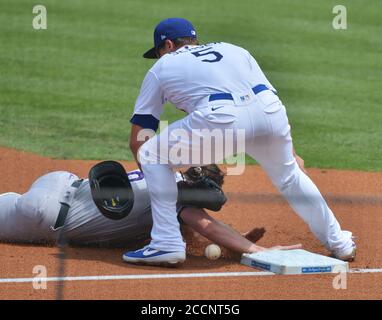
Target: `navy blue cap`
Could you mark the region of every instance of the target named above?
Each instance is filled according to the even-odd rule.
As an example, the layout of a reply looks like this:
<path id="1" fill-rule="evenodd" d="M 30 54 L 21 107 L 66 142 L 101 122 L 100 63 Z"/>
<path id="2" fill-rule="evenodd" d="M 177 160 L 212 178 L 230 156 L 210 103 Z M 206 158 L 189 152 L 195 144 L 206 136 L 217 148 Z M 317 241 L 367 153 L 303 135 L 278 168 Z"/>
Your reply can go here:
<path id="1" fill-rule="evenodd" d="M 143 58 L 153 59 L 157 58 L 156 52 L 156 48 L 157 48 L 168 39 L 173 40 L 177 38 L 186 37 L 196 38 L 196 33 L 195 29 L 192 24 L 188 20 L 181 18 L 168 18 L 168 19 L 161 21 L 156 27 L 154 31 L 154 47 L 149 50 L 143 54 Z"/>

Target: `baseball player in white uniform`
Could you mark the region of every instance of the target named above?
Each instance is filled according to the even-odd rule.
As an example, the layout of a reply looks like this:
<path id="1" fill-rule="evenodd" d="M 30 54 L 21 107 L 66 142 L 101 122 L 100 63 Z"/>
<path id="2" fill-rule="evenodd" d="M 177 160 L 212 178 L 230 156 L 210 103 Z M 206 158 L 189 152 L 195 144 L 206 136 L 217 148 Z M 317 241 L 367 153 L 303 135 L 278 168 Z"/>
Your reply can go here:
<path id="1" fill-rule="evenodd" d="M 128 215 L 122 219 L 114 220 L 104 216 L 94 202 L 89 179 L 81 179 L 72 173 L 64 171 L 51 172 L 37 179 L 25 194 L 9 193 L 0 194 L 0 241 L 19 243 L 52 244 L 59 242 L 63 232 L 66 241 L 72 245 L 108 247 L 118 247 L 125 246 L 136 247 L 145 243 L 150 239 L 150 232 L 152 225 L 152 220 L 149 195 L 145 179 L 140 169 L 126 173 L 134 195 L 133 205 Z M 254 252 L 266 249 L 255 244 L 256 237 L 250 236 L 246 238 L 227 225 L 213 218 L 202 208 L 195 206 L 179 206 L 178 210 L 180 219 L 183 223 L 215 243 L 237 253 Z M 272 248 L 285 250 L 300 247 L 295 245 L 293 246 L 277 246 Z M 177 181 L 184 181 L 185 174 L 177 172 L 175 176 Z"/>
<path id="2" fill-rule="evenodd" d="M 171 18 L 160 22 L 154 30 L 154 47 L 144 54 L 145 58 L 159 58 L 145 76 L 131 121 L 132 125 L 130 147 L 144 173 L 150 194 L 153 219 L 151 234 L 152 241 L 148 246 L 136 251 L 126 252 L 123 257 L 126 262 L 155 264 L 161 262 L 177 264 L 185 260 L 185 245 L 180 232 L 176 212 L 177 189 L 172 169 L 180 165 L 188 165 L 203 164 L 204 158 L 193 156 L 210 149 L 215 156 L 214 163 L 219 163 L 225 157 L 232 156 L 240 143 L 245 143 L 245 152 L 259 163 L 294 210 L 309 226 L 314 235 L 339 259 L 352 260 L 355 256 L 355 246 L 351 232 L 341 230 L 339 223 L 315 185 L 298 165 L 293 146 L 286 110 L 275 89 L 263 73 L 255 59 L 247 50 L 231 44 L 222 42 L 199 45 L 195 29 L 189 21 L 179 18 Z M 142 129 L 157 129 L 163 106 L 167 101 L 189 115 L 171 124 L 159 134 L 145 141 L 141 136 Z M 205 146 L 205 135 L 202 130 L 220 130 L 223 134 L 215 140 L 215 146 Z M 216 152 L 219 146 L 227 146 L 229 142 L 223 133 L 233 132 L 234 149 L 227 153 Z M 190 156 L 179 163 L 179 150 Z M 244 130 L 244 137 L 238 134 Z"/>

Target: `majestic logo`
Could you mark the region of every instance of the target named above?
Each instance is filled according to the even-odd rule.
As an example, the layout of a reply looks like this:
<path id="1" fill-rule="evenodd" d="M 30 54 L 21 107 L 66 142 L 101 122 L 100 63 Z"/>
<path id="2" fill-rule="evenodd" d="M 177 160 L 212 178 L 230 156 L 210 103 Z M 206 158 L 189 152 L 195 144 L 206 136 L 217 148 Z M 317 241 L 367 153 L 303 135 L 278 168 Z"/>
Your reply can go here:
<path id="1" fill-rule="evenodd" d="M 166 39 L 166 35 L 161 35 L 161 40 L 162 40 Z"/>
<path id="2" fill-rule="evenodd" d="M 191 35 L 195 36 L 196 35 L 196 31 L 195 30 L 191 30 Z"/>

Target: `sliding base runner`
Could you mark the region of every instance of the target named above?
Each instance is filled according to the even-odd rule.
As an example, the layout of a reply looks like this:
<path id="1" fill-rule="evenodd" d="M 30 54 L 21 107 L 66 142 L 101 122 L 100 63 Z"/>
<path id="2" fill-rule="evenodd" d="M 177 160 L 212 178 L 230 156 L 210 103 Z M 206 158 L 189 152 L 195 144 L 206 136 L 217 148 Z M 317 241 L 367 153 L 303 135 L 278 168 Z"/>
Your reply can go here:
<path id="1" fill-rule="evenodd" d="M 317 254 L 306 251 L 306 250 L 297 249 L 295 250 L 277 250 L 265 251 L 249 254 L 243 254 L 241 260 L 241 264 L 247 265 L 247 266 L 272 272 L 276 274 L 305 274 L 328 273 L 348 272 L 349 268 L 348 263 L 340 260 Z"/>

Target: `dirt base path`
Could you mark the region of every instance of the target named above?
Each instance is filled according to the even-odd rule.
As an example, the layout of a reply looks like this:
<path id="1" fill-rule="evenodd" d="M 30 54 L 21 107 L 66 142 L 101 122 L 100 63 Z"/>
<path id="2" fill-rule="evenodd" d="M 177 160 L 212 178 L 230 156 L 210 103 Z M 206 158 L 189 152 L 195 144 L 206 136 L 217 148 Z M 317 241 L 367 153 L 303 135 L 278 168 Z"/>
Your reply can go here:
<path id="1" fill-rule="evenodd" d="M 67 255 L 66 276 L 94 276 L 137 275 L 137 279 L 119 279 L 99 281 L 92 280 L 65 282 L 64 297 L 74 299 L 337 299 L 382 299 L 382 273 L 348 274 L 346 290 L 334 290 L 332 284 L 334 275 L 274 276 L 213 277 L 162 279 L 139 279 L 139 275 L 146 274 L 236 272 L 247 272 L 256 271 L 229 259 L 220 259 L 216 261 L 209 261 L 202 256 L 203 247 L 194 246 L 193 253 L 181 268 L 176 269 L 130 266 L 121 261 L 122 249 L 69 248 Z M 258 244 L 265 246 L 280 244 L 302 243 L 306 250 L 322 254 L 329 254 L 311 234 L 307 227 L 293 212 L 277 192 L 261 169 L 256 166 L 248 166 L 244 176 L 229 176 L 226 181 L 225 188 L 229 201 L 222 211 L 213 215 L 236 228 L 240 233 L 256 227 L 264 227 L 267 231 Z M 352 231 L 358 238 L 358 252 L 357 261 L 350 264 L 350 268 L 375 269 L 382 268 L 382 173 L 309 169 L 309 174 L 325 196 L 344 229 Z M 37 265 L 47 266 L 48 277 L 58 276 L 58 250 L 53 247 L 7 244 L 0 244 L 0 299 L 55 299 L 58 282 L 49 282 L 46 289 L 34 290 L 31 283 L 3 283 L 1 279 L 34 277 L 33 268 Z M 98 161 L 55 160 L 24 152 L 4 148 L 0 148 L 0 193 L 12 191 L 22 193 L 26 191 L 34 180 L 43 174 L 56 170 L 68 170 L 80 176 L 86 176 L 89 168 Z M 135 164 L 130 162 L 122 162 L 126 169 L 135 169 Z"/>

